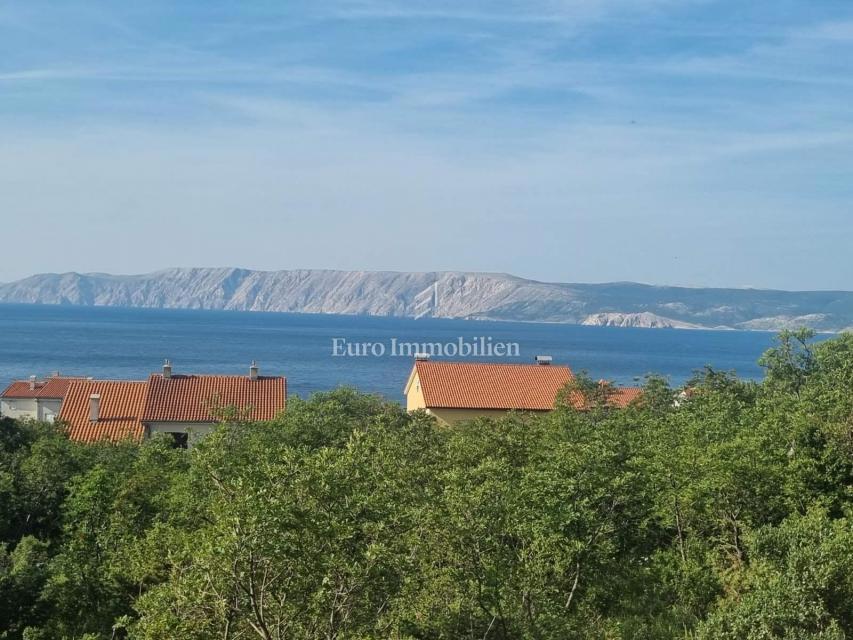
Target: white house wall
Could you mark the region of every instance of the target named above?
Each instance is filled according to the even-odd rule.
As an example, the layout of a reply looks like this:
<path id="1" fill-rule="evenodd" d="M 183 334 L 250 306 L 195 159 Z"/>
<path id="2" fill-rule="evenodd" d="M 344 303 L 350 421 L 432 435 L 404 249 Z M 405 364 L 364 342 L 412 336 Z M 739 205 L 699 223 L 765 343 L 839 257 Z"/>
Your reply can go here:
<path id="1" fill-rule="evenodd" d="M 184 433 L 188 434 L 187 442 L 189 449 L 207 434 L 211 432 L 216 425 L 212 423 L 163 422 L 154 422 L 146 424 L 149 437 L 153 437 L 159 434 Z"/>
<path id="2" fill-rule="evenodd" d="M 61 409 L 62 399 L 14 398 L 4 398 L 0 400 L 0 415 L 15 419 L 30 419 L 51 422 L 55 421 Z"/>
<path id="3" fill-rule="evenodd" d="M 54 422 L 60 412 L 62 401 L 61 399 L 38 399 L 38 411 L 39 415 L 38 419 L 47 422 Z"/>
<path id="4" fill-rule="evenodd" d="M 4 398 L 0 400 L 0 414 L 5 417 L 16 419 L 39 419 L 38 404 L 36 398 Z"/>

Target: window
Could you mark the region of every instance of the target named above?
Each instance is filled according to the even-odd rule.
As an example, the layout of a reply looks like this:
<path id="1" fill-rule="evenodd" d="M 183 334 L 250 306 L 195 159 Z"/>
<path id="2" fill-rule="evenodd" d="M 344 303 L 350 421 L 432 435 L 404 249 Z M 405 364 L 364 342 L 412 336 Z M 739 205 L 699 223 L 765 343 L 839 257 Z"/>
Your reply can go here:
<path id="1" fill-rule="evenodd" d="M 173 439 L 173 446 L 177 448 L 188 449 L 188 434 L 185 432 L 169 432 Z"/>

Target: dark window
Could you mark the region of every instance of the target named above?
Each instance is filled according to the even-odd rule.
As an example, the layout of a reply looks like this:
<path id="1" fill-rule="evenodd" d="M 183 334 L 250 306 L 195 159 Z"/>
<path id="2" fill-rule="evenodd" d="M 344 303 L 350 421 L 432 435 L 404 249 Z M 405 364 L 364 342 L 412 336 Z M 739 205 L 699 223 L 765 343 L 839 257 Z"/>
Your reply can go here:
<path id="1" fill-rule="evenodd" d="M 179 432 L 169 432 L 173 439 L 173 447 L 178 448 L 186 449 L 188 446 L 188 434 Z"/>

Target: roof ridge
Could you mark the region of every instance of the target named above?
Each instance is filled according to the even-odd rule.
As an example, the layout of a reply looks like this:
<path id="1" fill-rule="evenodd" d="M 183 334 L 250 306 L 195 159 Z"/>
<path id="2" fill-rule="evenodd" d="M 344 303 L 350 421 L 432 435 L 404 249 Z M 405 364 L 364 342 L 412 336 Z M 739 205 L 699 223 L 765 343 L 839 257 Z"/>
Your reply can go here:
<path id="1" fill-rule="evenodd" d="M 164 379 L 175 379 L 206 378 L 219 378 L 242 379 L 251 380 L 250 376 L 243 374 L 185 374 L 175 373 L 171 374 L 170 378 L 164 378 L 162 373 L 153 372 L 149 376 L 149 381 L 151 378 Z M 282 379 L 287 377 L 284 375 L 258 375 L 256 379 Z"/>
<path id="2" fill-rule="evenodd" d="M 72 384 L 77 383 L 129 383 L 148 384 L 148 380 L 140 380 L 132 379 L 134 380 L 122 379 L 103 379 L 99 378 L 95 379 L 84 378 L 82 379 L 77 379 L 72 381 Z"/>
<path id="3" fill-rule="evenodd" d="M 498 362 L 476 361 L 442 360 L 430 360 L 416 360 L 416 364 L 443 364 L 466 365 L 497 366 L 536 367 L 544 369 L 549 368 L 553 369 L 558 368 L 572 369 L 568 364 L 542 364 L 534 362 Z"/>

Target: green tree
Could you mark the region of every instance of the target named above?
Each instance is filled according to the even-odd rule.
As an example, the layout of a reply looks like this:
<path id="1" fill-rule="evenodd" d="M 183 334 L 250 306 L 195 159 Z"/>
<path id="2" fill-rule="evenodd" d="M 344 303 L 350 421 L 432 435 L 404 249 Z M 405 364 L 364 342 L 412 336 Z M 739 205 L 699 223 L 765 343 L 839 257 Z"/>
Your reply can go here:
<path id="1" fill-rule="evenodd" d="M 803 516 L 795 515 L 776 527 L 765 527 L 758 530 L 752 539 L 753 561 L 740 589 L 721 600 L 718 606 L 700 627 L 698 636 L 699 640 L 766 640 L 795 638 L 805 640 L 842 640 L 853 634 L 853 523 L 846 518 L 831 519 L 823 509 L 813 509 Z"/>

